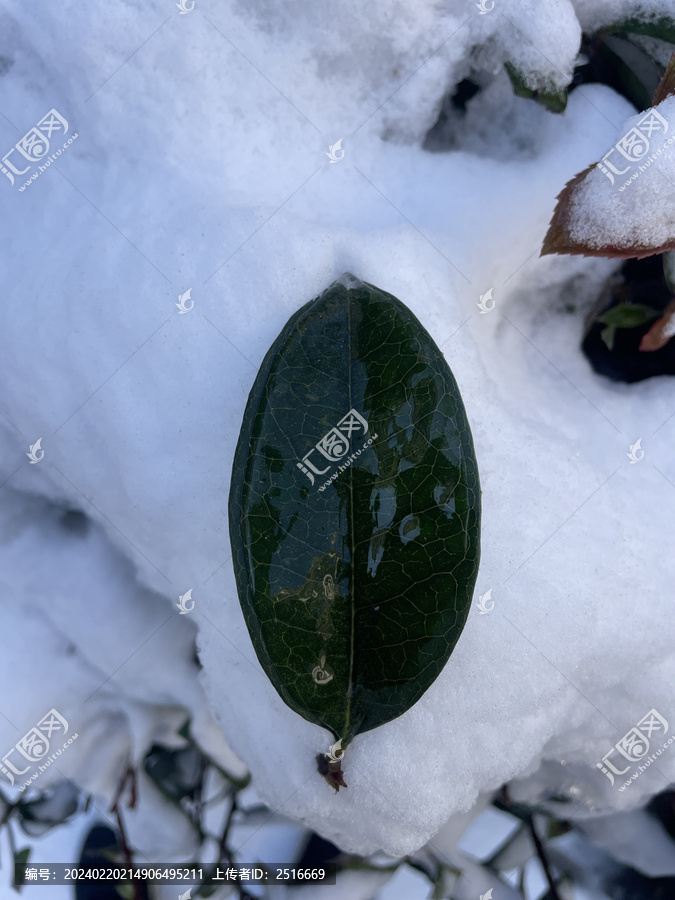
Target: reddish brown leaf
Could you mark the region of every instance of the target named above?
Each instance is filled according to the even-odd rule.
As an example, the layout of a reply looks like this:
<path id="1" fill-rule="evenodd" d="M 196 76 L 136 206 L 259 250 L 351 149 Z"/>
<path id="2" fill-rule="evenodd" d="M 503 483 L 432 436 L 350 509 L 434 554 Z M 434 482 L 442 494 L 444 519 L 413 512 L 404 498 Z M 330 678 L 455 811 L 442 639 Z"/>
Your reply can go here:
<path id="1" fill-rule="evenodd" d="M 668 64 L 654 95 L 652 105 L 655 106 L 660 103 L 668 97 L 675 95 L 675 53 L 672 54 Z"/>
<path id="2" fill-rule="evenodd" d="M 660 349 L 665 346 L 675 333 L 675 298 L 668 305 L 663 315 L 654 322 L 650 328 L 643 336 L 638 350 L 645 352 L 652 352 Z"/>
<path id="3" fill-rule="evenodd" d="M 609 244 L 598 246 L 590 246 L 579 240 L 572 237 L 571 228 L 571 220 L 572 200 L 580 186 L 592 170 L 596 168 L 596 164 L 592 164 L 570 179 L 558 196 L 556 206 L 539 255 L 560 254 L 581 255 L 589 257 L 623 258 L 635 258 L 640 259 L 669 251 L 675 250 L 675 238 L 658 247 L 651 246 L 647 244 Z"/>
<path id="4" fill-rule="evenodd" d="M 557 198 L 557 203 L 542 246 L 541 255 L 560 254 L 581 255 L 590 257 L 627 258 L 641 259 L 653 255 L 675 250 L 675 238 L 660 246 L 633 243 L 592 246 L 572 237 L 571 222 L 571 212 L 575 195 L 581 185 L 597 164 L 592 164 L 572 178 L 565 186 Z M 653 98 L 654 106 L 671 96 L 675 95 L 675 53 L 673 53 Z"/>
<path id="5" fill-rule="evenodd" d="M 613 244 L 592 247 L 572 237 L 570 223 L 573 197 L 581 184 L 597 164 L 592 164 L 573 177 L 565 186 L 557 198 L 557 203 L 542 246 L 541 255 L 557 254 L 583 255 L 589 257 L 626 258 L 643 258 L 675 249 L 675 239 L 659 247 L 635 244 L 621 246 Z"/>

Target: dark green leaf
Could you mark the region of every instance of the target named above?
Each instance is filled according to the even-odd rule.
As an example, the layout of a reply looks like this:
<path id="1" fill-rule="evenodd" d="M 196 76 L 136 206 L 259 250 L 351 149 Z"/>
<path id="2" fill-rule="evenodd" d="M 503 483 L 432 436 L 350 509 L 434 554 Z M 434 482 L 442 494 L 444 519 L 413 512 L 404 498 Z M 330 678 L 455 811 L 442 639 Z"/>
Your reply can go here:
<path id="1" fill-rule="evenodd" d="M 608 36 L 604 40 L 598 43 L 596 51 L 596 63 L 611 71 L 611 85 L 633 103 L 638 110 L 646 109 L 652 105 L 651 99 L 662 75 L 663 67 L 654 63 L 642 49 L 632 44 L 622 36 Z"/>
<path id="2" fill-rule="evenodd" d="M 566 107 L 568 98 L 567 88 L 559 89 L 548 86 L 533 87 L 529 86 L 524 74 L 511 63 L 507 61 L 504 65 L 516 96 L 528 99 L 533 99 L 550 111 L 556 113 L 563 113 Z"/>
<path id="3" fill-rule="evenodd" d="M 229 506 L 233 560 L 241 604 L 258 658 L 279 694 L 291 708 L 310 721 L 328 728 L 346 746 L 353 737 L 400 716 L 424 694 L 443 668 L 461 634 L 469 609 L 479 561 L 480 488 L 471 434 L 457 384 L 438 347 L 407 307 L 391 295 L 347 275 L 292 316 L 266 356 L 249 397 L 234 461 Z"/>
<path id="4" fill-rule="evenodd" d="M 14 867 L 27 865 L 32 849 L 31 847 L 25 847 L 20 850 L 14 852 Z M 15 868 L 15 877 L 13 885 L 19 893 L 25 882 L 25 877 L 18 877 Z"/>
<path id="5" fill-rule="evenodd" d="M 30 856 L 31 851 L 32 847 L 25 847 L 18 851 L 14 855 L 14 861 L 15 865 L 26 865 Z"/>
<path id="6" fill-rule="evenodd" d="M 178 734 L 182 737 L 189 740 L 191 739 L 191 733 L 190 729 L 191 723 L 191 719 L 187 718 L 185 722 L 178 731 Z"/>
<path id="7" fill-rule="evenodd" d="M 643 18 L 637 17 L 622 20 L 600 30 L 599 34 L 624 33 L 640 34 L 657 38 L 675 44 L 675 18 L 650 14 Z"/>

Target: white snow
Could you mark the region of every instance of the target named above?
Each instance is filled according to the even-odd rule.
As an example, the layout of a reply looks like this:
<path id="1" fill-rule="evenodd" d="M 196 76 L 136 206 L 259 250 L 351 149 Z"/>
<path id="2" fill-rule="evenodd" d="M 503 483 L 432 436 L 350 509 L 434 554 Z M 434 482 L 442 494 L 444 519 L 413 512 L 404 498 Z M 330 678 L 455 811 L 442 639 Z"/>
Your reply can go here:
<path id="1" fill-rule="evenodd" d="M 588 818 L 581 826 L 583 832 L 595 846 L 605 849 L 620 863 L 631 866 L 648 877 L 655 878 L 675 875 L 675 869 L 672 848 L 672 839 L 658 820 L 643 810 L 632 810 L 624 813 L 607 817 Z"/>
<path id="2" fill-rule="evenodd" d="M 60 827 L 51 830 L 40 837 L 26 837 L 23 833 L 15 834 L 17 848 L 32 847 L 29 863 L 34 860 L 46 864 L 73 860 L 73 847 L 78 854 L 88 832 L 101 818 L 96 808 L 92 806 L 86 813 L 82 812 Z M 26 900 L 40 900 L 45 895 L 44 882 L 36 884 L 26 883 L 22 888 L 20 896 Z M 49 897 L 53 900 L 73 900 L 73 889 L 71 885 L 61 885 L 49 884 Z M 0 900 L 17 900 L 17 891 L 8 884 L 7 869 L 3 868 L 3 877 L 0 881 Z M 3 860 L 11 858 L 11 847 L 5 831 L 0 846 Z"/>
<path id="3" fill-rule="evenodd" d="M 540 861 L 536 857 L 532 857 L 525 866 L 524 879 L 524 894 L 525 900 L 540 900 L 548 891 L 548 884 Z"/>
<path id="4" fill-rule="evenodd" d="M 557 0 L 544 4 L 534 0 L 523 0 L 517 3 L 506 3 L 495 0 L 495 10 L 499 16 L 499 26 L 495 36 L 503 48 L 504 58 L 513 64 L 523 76 L 527 86 L 533 89 L 561 90 L 570 82 L 581 42 L 581 29 L 572 3 L 567 0 Z"/>
<path id="5" fill-rule="evenodd" d="M 482 861 L 489 859 L 520 829 L 521 823 L 511 815 L 493 807 L 489 807 L 472 823 L 463 835 L 457 846 L 460 851 Z"/>
<path id="6" fill-rule="evenodd" d="M 398 869 L 382 893 L 376 896 L 374 900 L 428 900 L 432 895 L 433 888 L 426 876 L 417 870 L 406 864 L 402 864 Z"/>
<path id="7" fill-rule="evenodd" d="M 24 777 L 16 775 L 13 787 L 3 778 L 5 794 L 13 800 L 21 796 L 20 787 L 35 771 L 39 775 L 31 786 L 40 790 L 63 778 L 74 781 L 84 794 L 91 793 L 101 821 L 113 821 L 108 808 L 126 766 L 139 766 L 152 743 L 178 747 L 186 742 L 175 733 L 190 716 L 192 733 L 217 763 L 238 776 L 246 770 L 230 749 L 208 712 L 198 681 L 199 668 L 193 658 L 195 624 L 171 610 L 165 599 L 135 581 L 132 565 L 113 549 L 97 524 L 67 526 L 64 509 L 29 495 L 22 495 L 4 485 L 0 510 L 0 582 L 6 602 L 0 612 L 2 633 L 8 636 L 8 650 L 2 661 L 5 690 L 0 731 L 3 756 L 53 708 L 66 720 L 68 731 L 51 735 L 48 758 L 61 748 L 62 753 L 39 773 L 40 760 L 30 764 L 14 751 L 9 759 L 19 771 L 27 767 Z M 188 856 L 195 846 L 184 817 L 165 801 L 147 776 L 141 773 L 138 794 L 142 801 L 137 809 L 123 811 L 130 836 L 145 858 L 164 862 L 167 852 Z M 62 746 L 77 733 L 77 737 L 67 748 Z"/>
<path id="8" fill-rule="evenodd" d="M 573 93 L 564 117 L 531 105 L 519 118 L 522 155 L 498 118 L 479 155 L 475 134 L 457 152 L 429 153 L 419 147 L 449 87 L 470 72 L 469 49 L 479 41 L 489 73 L 508 55 L 546 75 L 572 66 L 580 34 L 566 3 L 547 19 L 534 4 L 511 3 L 508 13 L 519 28 L 508 38 L 499 8 L 481 17 L 474 5 L 398 4 L 222 4 L 180 16 L 173 3 L 104 2 L 93 8 L 67 0 L 39 15 L 14 1 L 2 15 L 0 55 L 16 60 L 4 77 L 0 139 L 7 150 L 53 107 L 66 118 L 79 139 L 21 194 L 2 177 L 5 290 L 0 367 L 0 480 L 5 684 L 0 739 L 7 750 L 52 706 L 62 711 L 80 735 L 58 766 L 106 809 L 127 760 L 138 763 L 154 740 L 169 738 L 189 712 L 199 742 L 234 772 L 250 769 L 262 800 L 352 852 L 403 854 L 421 846 L 477 797 L 520 775 L 523 793 L 542 793 L 541 766 L 587 792 L 583 814 L 633 808 L 664 786 L 650 771 L 620 794 L 594 765 L 652 706 L 672 721 L 672 561 L 668 540 L 675 506 L 671 385 L 667 378 L 624 387 L 594 376 L 578 348 L 584 313 L 615 264 L 600 260 L 537 258 L 556 195 L 571 176 L 603 154 L 632 107 L 607 88 L 592 85 Z M 263 356 L 289 316 L 346 270 L 391 292 L 408 304 L 442 347 L 461 387 L 475 439 L 483 488 L 483 555 L 477 594 L 493 589 L 494 610 L 471 616 L 456 651 L 437 682 L 407 715 L 354 741 L 343 764 L 348 788 L 335 796 L 316 772 L 314 754 L 329 747 L 329 735 L 286 708 L 260 668 L 243 622 L 230 565 L 226 514 L 232 456 L 248 392 Z M 148 805 L 129 823 L 133 838 L 150 859 L 190 852 L 189 840 L 143 783 Z M 84 537 L 64 533 L 55 504 L 83 510 L 96 526 Z M 517 111 L 502 71 L 491 90 Z M 491 287 L 497 306 L 481 316 L 475 303 Z M 191 588 L 194 612 L 180 617 L 174 604 Z M 625 453 L 639 436 L 646 455 L 631 466 Z M 190 287 L 195 308 L 181 315 L 174 303 Z M 196 630 L 203 671 L 200 688 L 191 652 Z M 658 764 L 665 777 L 675 779 L 675 750 Z M 31 465 L 25 453 L 40 437 L 45 458 Z M 325 154 L 342 137 L 345 157 L 332 164 Z M 569 778 L 561 759 L 577 766 Z"/>

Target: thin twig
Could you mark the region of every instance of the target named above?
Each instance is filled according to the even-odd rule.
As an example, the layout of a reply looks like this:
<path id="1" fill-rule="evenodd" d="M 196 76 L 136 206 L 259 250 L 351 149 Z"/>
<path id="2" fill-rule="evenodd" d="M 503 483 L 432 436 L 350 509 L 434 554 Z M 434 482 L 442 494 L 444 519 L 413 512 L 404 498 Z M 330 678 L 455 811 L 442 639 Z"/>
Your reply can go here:
<path id="1" fill-rule="evenodd" d="M 201 840 L 203 841 L 204 835 L 202 821 L 205 804 L 204 795 L 204 784 L 209 766 L 207 759 L 201 755 L 200 760 L 200 773 L 193 797 L 194 808 L 190 817 L 193 823 L 197 829 Z"/>
<path id="2" fill-rule="evenodd" d="M 8 823 L 9 818 L 18 805 L 19 801 L 15 801 L 17 802 L 11 803 L 7 802 L 6 809 L 0 820 L 0 828 Z"/>
<path id="3" fill-rule="evenodd" d="M 127 782 L 130 782 L 130 797 L 128 806 L 133 809 L 136 804 L 136 781 L 135 774 L 132 768 L 128 767 L 124 773 L 120 782 L 117 792 L 110 810 L 116 817 L 122 852 L 124 857 L 126 866 L 131 869 L 133 866 L 132 852 L 130 848 L 120 808 L 120 804 Z M 134 900 L 142 900 L 142 896 L 139 882 L 135 878 L 132 882 L 134 894 Z"/>
<path id="4" fill-rule="evenodd" d="M 533 841 L 534 845 L 548 883 L 550 891 L 551 900 L 560 900 L 556 885 L 553 879 L 547 857 L 542 843 L 535 828 L 533 816 L 529 816 L 527 822 Z"/>

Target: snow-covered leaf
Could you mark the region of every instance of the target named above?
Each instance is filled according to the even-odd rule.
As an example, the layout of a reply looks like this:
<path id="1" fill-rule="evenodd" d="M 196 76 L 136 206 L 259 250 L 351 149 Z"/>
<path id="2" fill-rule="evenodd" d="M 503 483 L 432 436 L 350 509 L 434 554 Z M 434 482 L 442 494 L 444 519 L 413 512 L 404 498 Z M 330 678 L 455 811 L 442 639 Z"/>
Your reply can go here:
<path id="1" fill-rule="evenodd" d="M 675 53 L 656 91 L 652 108 L 629 119 L 622 128 L 613 147 L 606 152 L 600 161 L 587 167 L 570 180 L 560 194 L 542 249 L 542 255 L 556 253 L 625 258 L 640 258 L 675 250 L 675 206 L 672 202 L 672 185 L 675 180 L 675 154 L 673 130 L 675 119 Z"/>
<path id="2" fill-rule="evenodd" d="M 502 50 L 504 64 L 516 95 L 533 99 L 552 112 L 563 113 L 567 103 L 567 91 L 572 79 L 582 37 L 581 30 L 573 5 L 565 0 L 552 5 L 545 5 L 533 0 L 523 0 L 514 4 L 502 5 L 499 10 L 500 18 L 495 37 Z"/>
<path id="3" fill-rule="evenodd" d="M 534 99 L 550 111 L 561 114 L 566 108 L 568 96 L 566 88 L 557 88 L 553 86 L 534 88 L 529 86 L 525 76 L 515 65 L 507 61 L 505 67 L 516 95 L 520 97 Z"/>

